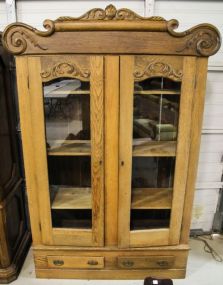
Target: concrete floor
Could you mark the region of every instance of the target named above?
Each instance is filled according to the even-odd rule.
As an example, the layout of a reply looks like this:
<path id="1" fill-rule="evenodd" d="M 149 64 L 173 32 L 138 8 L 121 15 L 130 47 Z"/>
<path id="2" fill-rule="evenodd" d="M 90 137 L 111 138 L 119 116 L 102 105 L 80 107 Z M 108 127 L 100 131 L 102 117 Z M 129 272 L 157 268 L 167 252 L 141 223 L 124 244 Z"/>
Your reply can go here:
<path id="1" fill-rule="evenodd" d="M 204 244 L 202 242 L 195 240 L 191 240 L 190 243 L 191 249 L 189 257 L 187 273 L 186 279 L 178 280 L 174 280 L 174 285 L 223 285 L 223 262 L 218 262 L 214 260 L 211 254 L 204 252 L 203 248 Z M 32 255 L 32 251 L 30 250 L 25 262 L 22 270 L 18 279 L 11 284 L 16 285 L 38 285 L 45 284 L 64 285 L 68 284 L 77 285 L 114 285 L 112 284 L 121 285 L 144 285 L 142 280 L 111 281 L 105 280 L 101 281 L 97 280 L 92 281 L 86 280 L 74 280 L 36 279 Z M 216 239 L 214 240 L 208 241 L 213 248 L 223 257 L 223 239 Z"/>

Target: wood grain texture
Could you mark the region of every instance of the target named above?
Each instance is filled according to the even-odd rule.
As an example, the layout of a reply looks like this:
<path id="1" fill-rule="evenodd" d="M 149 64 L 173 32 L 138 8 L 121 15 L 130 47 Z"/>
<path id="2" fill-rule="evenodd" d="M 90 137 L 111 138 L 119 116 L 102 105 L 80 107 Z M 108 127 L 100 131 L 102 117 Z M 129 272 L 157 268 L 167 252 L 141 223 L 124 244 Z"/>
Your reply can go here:
<path id="1" fill-rule="evenodd" d="M 137 256 L 131 257 L 133 256 L 124 256 L 126 257 L 121 256 L 119 257 L 118 258 L 118 266 L 119 268 L 132 269 L 142 269 L 146 268 L 149 269 L 160 268 L 158 269 L 172 268 L 174 263 L 174 256 L 148 256 L 150 257 Z"/>
<path id="2" fill-rule="evenodd" d="M 118 231 L 117 233 L 118 225 L 118 174 L 119 168 L 118 153 L 118 144 L 119 122 L 119 57 L 115 56 L 106 56 L 105 59 L 105 246 L 117 245 L 118 237 Z"/>
<path id="3" fill-rule="evenodd" d="M 193 93 L 194 88 L 195 84 L 196 60 L 194 57 L 185 57 L 184 60 L 183 74 L 184 74 L 182 83 L 181 88 L 180 111 L 179 120 L 178 135 L 177 152 L 174 177 L 173 196 L 171 216 L 170 225 L 170 231 L 169 244 L 175 244 L 179 243 L 180 239 L 180 234 L 183 212 L 184 201 L 184 197 L 186 189 L 187 177 L 187 172 L 189 159 L 190 145 L 190 134 L 192 122 L 192 115 Z"/>
<path id="4" fill-rule="evenodd" d="M 92 269 L 99 269 L 104 268 L 104 257 L 94 256 L 87 257 L 79 256 L 48 256 L 47 259 L 49 268 L 68 268 L 87 269 L 85 268 Z"/>
<path id="5" fill-rule="evenodd" d="M 170 209 L 172 205 L 172 189 L 170 188 L 133 188 L 132 191 L 132 196 L 131 209 Z"/>
<path id="6" fill-rule="evenodd" d="M 150 230 L 143 230 L 131 231 L 130 236 L 130 247 L 142 247 L 155 246 L 168 245 L 169 243 L 169 238 L 170 230 L 168 229 L 154 229 Z"/>
<path id="7" fill-rule="evenodd" d="M 0 234 L 0 266 L 1 268 L 5 268 L 9 266 L 11 262 L 11 257 L 9 251 L 7 239 L 6 233 L 5 212 L 1 210 L 0 211 Z"/>
<path id="8" fill-rule="evenodd" d="M 103 56 L 91 56 L 90 61 L 91 82 L 90 88 L 91 96 L 90 94 L 91 124 L 91 145 L 92 151 L 91 164 L 92 182 L 91 180 L 92 196 L 92 220 L 93 244 L 95 245 L 104 246 L 104 88 L 103 73 Z"/>
<path id="9" fill-rule="evenodd" d="M 70 188 L 72 187 L 66 188 L 60 187 L 55 195 L 55 196 L 52 202 L 52 209 L 91 209 L 92 207 L 92 199 L 91 188 Z"/>
<path id="10" fill-rule="evenodd" d="M 131 186 L 132 164 L 132 143 L 133 121 L 133 88 L 134 90 L 133 74 L 134 58 L 130 56 L 122 56 L 120 59 L 120 114 L 119 121 L 120 119 L 119 136 L 119 197 L 118 220 L 118 246 L 121 248 L 129 247 L 130 216 L 131 200 Z"/>
<path id="11" fill-rule="evenodd" d="M 133 156 L 136 157 L 172 157 L 176 156 L 176 144 L 178 144 L 174 141 L 148 141 L 148 139 L 134 139 L 133 142 Z"/>
<path id="12" fill-rule="evenodd" d="M 122 270 L 124 269 L 116 270 L 102 270 L 104 269 L 96 270 L 76 270 L 44 269 L 37 269 L 36 274 L 37 278 L 58 279 L 77 279 L 106 280 L 110 279 L 115 280 L 143 280 L 149 276 L 155 276 L 158 278 L 170 278 L 172 279 L 185 278 L 186 269 L 169 269 L 165 270 L 161 269 L 131 270 Z"/>
<path id="13" fill-rule="evenodd" d="M 93 245 L 92 240 L 92 230 L 84 229 L 66 229 L 54 228 L 52 229 L 53 235 L 53 241 L 55 245 L 70 245 L 83 247 L 87 246 L 91 246 Z"/>
<path id="14" fill-rule="evenodd" d="M 39 203 L 35 173 L 36 173 L 35 166 L 35 162 L 33 150 L 33 135 L 31 116 L 31 103 L 29 90 L 28 85 L 28 76 L 29 72 L 28 67 L 27 58 L 21 57 L 16 59 L 17 85 L 19 96 L 19 101 L 20 121 L 22 133 L 23 152 L 24 158 L 24 162 L 26 179 L 28 202 L 29 210 L 32 233 L 33 245 L 42 243 L 42 238 L 40 230 Z"/>
<path id="15" fill-rule="evenodd" d="M 188 172 L 186 188 L 185 197 L 183 218 L 182 221 L 181 238 L 180 243 L 188 243 L 189 238 L 190 226 L 191 222 L 192 210 L 194 195 L 196 178 L 197 172 L 201 134 L 203 115 L 205 96 L 206 81 L 207 73 L 207 59 L 197 59 L 196 74 L 196 86 L 194 90 L 193 100 L 192 115 L 192 122 L 197 122 L 192 124 L 191 132 L 190 137 L 191 137 L 190 152 L 188 168 Z"/>
<path id="16" fill-rule="evenodd" d="M 30 107 L 32 127 L 32 149 L 34 157 L 35 168 L 34 172 L 39 174 L 35 178 L 36 185 L 35 190 L 38 194 L 39 204 L 39 211 L 42 233 L 41 231 L 43 242 L 47 244 L 53 244 L 52 232 L 52 228 L 50 200 L 47 159 L 45 137 L 44 112 L 43 108 L 44 104 L 43 99 L 42 82 L 40 74 L 41 72 L 41 68 L 40 59 L 37 57 L 29 57 L 28 60 L 29 84 Z"/>

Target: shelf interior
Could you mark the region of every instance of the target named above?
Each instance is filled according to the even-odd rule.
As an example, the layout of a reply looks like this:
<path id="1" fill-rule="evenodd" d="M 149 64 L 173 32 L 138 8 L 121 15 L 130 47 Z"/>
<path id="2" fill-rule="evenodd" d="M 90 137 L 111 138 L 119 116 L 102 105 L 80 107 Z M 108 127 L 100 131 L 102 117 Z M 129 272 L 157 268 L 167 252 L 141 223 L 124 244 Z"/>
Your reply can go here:
<path id="1" fill-rule="evenodd" d="M 67 140 L 63 141 L 61 140 L 57 140 L 55 141 L 51 141 L 47 144 L 49 144 L 48 151 L 48 155 L 55 156 L 74 156 L 78 155 L 83 156 L 91 155 L 91 145 L 90 140 Z"/>
<path id="2" fill-rule="evenodd" d="M 133 188 L 132 191 L 132 198 L 131 209 L 170 209 L 172 205 L 172 192 L 173 194 L 172 188 Z"/>
<path id="3" fill-rule="evenodd" d="M 177 145 L 176 141 L 152 141 L 147 139 L 149 138 L 144 138 L 146 139 L 134 139 L 133 142 L 133 156 L 146 156 L 150 157 L 159 156 L 172 157 L 176 156 L 176 145 Z"/>
<path id="4" fill-rule="evenodd" d="M 57 186 L 59 187 L 55 187 L 55 189 L 51 189 L 52 196 L 51 199 L 52 200 L 51 207 L 53 209 L 92 209 L 91 188 L 79 188 L 67 187 L 63 187 Z"/>

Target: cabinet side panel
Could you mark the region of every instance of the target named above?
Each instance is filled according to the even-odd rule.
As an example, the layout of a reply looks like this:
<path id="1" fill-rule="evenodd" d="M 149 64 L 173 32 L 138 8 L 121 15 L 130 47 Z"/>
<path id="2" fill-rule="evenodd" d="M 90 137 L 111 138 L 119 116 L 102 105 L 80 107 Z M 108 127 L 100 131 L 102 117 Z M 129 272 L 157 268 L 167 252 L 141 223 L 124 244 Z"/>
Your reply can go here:
<path id="1" fill-rule="evenodd" d="M 132 131 L 133 122 L 132 124 L 133 116 L 133 93 L 134 85 L 133 76 L 134 56 L 122 56 L 120 59 L 120 123 L 119 138 L 120 136 L 119 145 L 119 197 L 118 230 L 118 243 L 121 248 L 128 247 L 130 240 L 130 218 L 131 196 L 131 186 L 132 164 Z"/>
<path id="2" fill-rule="evenodd" d="M 31 117 L 31 106 L 29 90 L 28 85 L 28 67 L 27 58 L 23 57 L 17 57 L 16 60 L 17 82 L 19 98 L 20 121 L 21 125 L 22 135 L 23 150 L 25 169 L 27 192 L 29 204 L 29 209 L 31 225 L 33 240 L 33 244 L 40 244 L 41 242 L 40 222 L 39 215 L 39 207 L 37 191 L 36 179 L 35 175 L 36 175 L 35 163 L 34 159 L 33 142 L 32 124 Z"/>
<path id="3" fill-rule="evenodd" d="M 185 201 L 184 206 L 184 211 L 182 223 L 182 227 L 181 238 L 180 243 L 188 243 L 192 212 L 192 210 L 194 195 L 195 185 L 197 172 L 199 153 L 201 137 L 201 130 L 202 126 L 204 105 L 205 95 L 206 82 L 207 72 L 207 58 L 197 58 L 196 79 L 196 86 L 194 92 L 193 100 L 192 119 L 191 139 L 190 152 L 188 172 Z"/>
<path id="4" fill-rule="evenodd" d="M 171 218 L 170 225 L 170 233 L 169 244 L 179 244 L 181 225 L 183 212 L 184 198 L 186 188 L 187 176 L 188 163 L 189 159 L 190 141 L 191 118 L 192 108 L 192 102 L 194 90 L 195 81 L 196 61 L 196 57 L 185 57 L 183 67 L 183 79 L 181 89 L 181 99 L 180 108 L 179 127 L 177 145 L 176 167 L 175 169 L 174 188 L 173 197 Z"/>
<path id="5" fill-rule="evenodd" d="M 106 56 L 105 59 L 105 245 L 109 246 L 113 245 L 117 245 L 117 238 L 118 216 L 118 147 L 119 109 L 119 56 Z"/>

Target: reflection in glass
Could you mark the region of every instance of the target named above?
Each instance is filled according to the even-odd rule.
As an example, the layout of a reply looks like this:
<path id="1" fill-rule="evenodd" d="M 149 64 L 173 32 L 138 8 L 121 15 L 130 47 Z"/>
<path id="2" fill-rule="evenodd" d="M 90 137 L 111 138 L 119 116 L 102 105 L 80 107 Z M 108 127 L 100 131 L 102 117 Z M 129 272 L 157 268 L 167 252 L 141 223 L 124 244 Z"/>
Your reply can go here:
<path id="1" fill-rule="evenodd" d="M 155 78 L 150 78 L 139 82 L 135 82 L 134 89 L 135 91 L 152 90 L 166 90 L 179 91 L 182 83 L 173 81 L 171 79 L 160 77 L 153 77 Z"/>
<path id="2" fill-rule="evenodd" d="M 177 134 L 178 123 L 179 107 L 179 95 L 164 95 L 134 95 L 134 107 L 133 138 L 147 138 L 151 140 L 161 141 L 165 141 L 176 140 Z"/>
<path id="3" fill-rule="evenodd" d="M 49 150 L 53 149 L 58 146 L 66 144 L 66 145 L 74 143 L 78 140 L 90 140 L 90 105 L 89 82 L 84 82 L 74 79 L 66 79 L 50 83 L 44 84 L 44 104 L 45 116 L 46 132 L 47 146 Z"/>
<path id="4" fill-rule="evenodd" d="M 175 158 L 171 157 L 133 157 L 132 164 L 132 187 L 135 188 L 172 188 L 173 184 L 175 164 Z"/>
<path id="5" fill-rule="evenodd" d="M 172 211 L 165 209 L 159 209 L 157 210 L 147 209 L 145 210 L 131 210 L 131 215 L 130 230 L 137 230 L 150 229 L 163 228 L 167 228 L 169 227 L 170 219 L 170 212 Z"/>
<path id="6" fill-rule="evenodd" d="M 180 82 L 175 82 L 169 79 L 156 77 L 157 78 L 152 78 L 139 82 L 135 82 L 134 89 L 134 100 L 133 137 L 134 139 L 141 138 L 147 138 L 148 140 L 161 141 L 169 141 L 176 140 L 177 136 L 178 122 L 179 111 L 180 97 L 180 89 L 181 85 Z"/>

